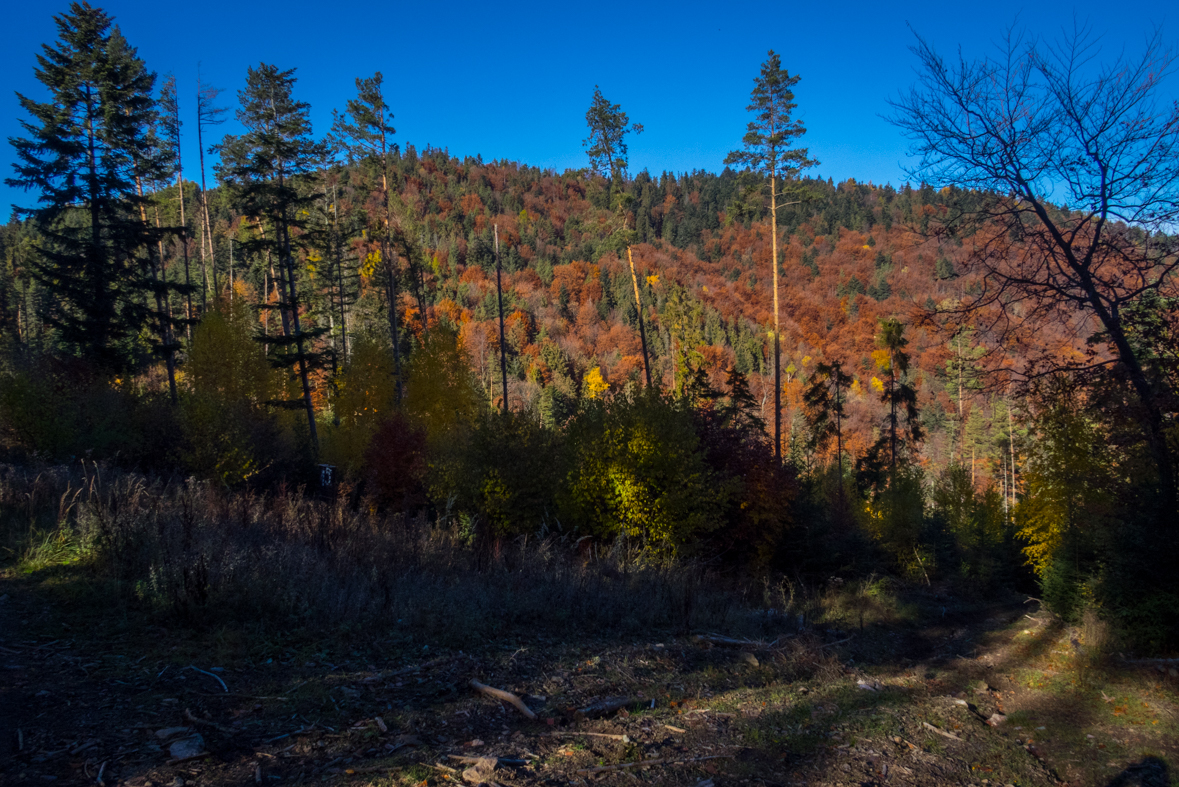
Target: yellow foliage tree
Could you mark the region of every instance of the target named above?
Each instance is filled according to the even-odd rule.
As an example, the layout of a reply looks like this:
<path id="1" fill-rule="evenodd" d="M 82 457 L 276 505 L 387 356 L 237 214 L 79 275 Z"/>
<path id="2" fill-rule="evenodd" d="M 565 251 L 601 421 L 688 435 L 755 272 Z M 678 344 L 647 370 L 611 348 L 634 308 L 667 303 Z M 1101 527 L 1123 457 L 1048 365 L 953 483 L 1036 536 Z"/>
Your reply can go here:
<path id="1" fill-rule="evenodd" d="M 442 440 L 459 425 L 470 424 L 478 413 L 482 402 L 482 397 L 473 379 L 469 361 L 454 332 L 442 327 L 430 330 L 421 346 L 414 353 L 409 364 L 404 405 L 408 414 L 426 428 L 429 441 Z"/>
<path id="2" fill-rule="evenodd" d="M 253 318 L 249 307 L 241 298 L 229 303 L 221 302 L 206 313 L 200 324 L 194 330 L 192 343 L 185 366 L 185 378 L 189 381 L 192 392 L 204 395 L 215 395 L 226 400 L 243 401 L 258 405 L 279 396 L 281 392 L 279 377 L 268 362 L 262 347 L 253 337 Z"/>
<path id="3" fill-rule="evenodd" d="M 262 347 L 253 337 L 254 322 L 251 310 L 243 299 L 220 301 L 208 312 L 194 331 L 184 376 L 188 384 L 181 406 L 181 421 L 185 441 L 181 452 L 184 463 L 198 475 L 217 479 L 228 485 L 240 483 L 262 471 L 273 456 L 280 455 L 282 422 L 266 410 L 265 403 L 284 397 L 282 376 L 270 365 Z"/>
<path id="4" fill-rule="evenodd" d="M 323 459 L 353 476 L 362 469 L 364 455 L 382 420 L 395 408 L 397 391 L 393 360 L 390 351 L 382 344 L 368 336 L 362 336 L 354 341 L 350 361 L 336 381 L 336 392 L 333 402 L 334 422 L 325 428 L 321 453 Z"/>
<path id="5" fill-rule="evenodd" d="M 604 378 L 599 367 L 595 366 L 587 372 L 583 380 L 583 391 L 585 396 L 590 399 L 598 399 L 609 389 L 609 385 Z"/>
<path id="6" fill-rule="evenodd" d="M 1095 423 L 1083 414 L 1071 395 L 1066 392 L 1038 418 L 1036 440 L 1032 441 L 1024 472 L 1025 494 L 1015 511 L 1019 537 L 1027 543 L 1023 550 L 1030 565 L 1043 578 L 1054 559 L 1070 559 L 1066 551 L 1080 548 L 1088 530 L 1094 530 L 1108 503 L 1106 491 L 1110 474 L 1116 470 L 1108 465 L 1112 457 L 1099 449 L 1106 443 Z"/>

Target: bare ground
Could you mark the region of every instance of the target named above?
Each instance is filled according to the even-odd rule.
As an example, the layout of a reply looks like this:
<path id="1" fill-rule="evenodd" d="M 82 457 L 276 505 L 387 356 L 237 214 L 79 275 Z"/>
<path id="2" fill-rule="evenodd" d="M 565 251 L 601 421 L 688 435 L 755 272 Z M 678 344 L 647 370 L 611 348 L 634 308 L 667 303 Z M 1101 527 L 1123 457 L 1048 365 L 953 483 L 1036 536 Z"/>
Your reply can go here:
<path id="1" fill-rule="evenodd" d="M 642 641 L 584 633 L 562 639 L 513 632 L 459 651 L 405 632 L 275 630 L 263 624 L 216 628 L 145 623 L 126 605 L 103 609 L 69 591 L 59 577 L 0 574 L 0 784 L 225 785 L 269 784 L 426 785 L 487 782 L 505 785 L 610 784 L 738 785 L 1179 785 L 1179 676 L 1167 664 L 1092 666 L 1081 632 L 1064 628 L 1021 597 L 984 602 L 925 595 L 917 617 L 844 630 L 791 631 L 739 646 L 715 645 L 688 635 L 653 634 Z M 471 689 L 472 678 L 522 697 L 537 719 Z M 626 697 L 624 709 L 583 719 L 576 710 L 610 697 Z M 994 714 L 1006 716 L 996 727 L 983 722 Z"/>

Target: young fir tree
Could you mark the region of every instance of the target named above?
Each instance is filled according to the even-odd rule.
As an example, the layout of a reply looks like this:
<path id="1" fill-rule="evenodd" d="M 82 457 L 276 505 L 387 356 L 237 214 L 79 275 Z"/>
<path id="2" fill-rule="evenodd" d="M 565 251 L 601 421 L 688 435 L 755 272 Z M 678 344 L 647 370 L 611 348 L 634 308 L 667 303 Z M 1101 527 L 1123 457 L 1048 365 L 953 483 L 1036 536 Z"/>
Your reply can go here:
<path id="1" fill-rule="evenodd" d="M 18 161 L 7 184 L 38 192 L 38 207 L 17 212 L 33 222 L 43 238 L 34 266 L 35 274 L 53 294 L 43 315 L 66 347 L 111 371 L 129 365 L 130 343 L 144 321 L 139 258 L 155 239 L 139 213 L 145 199 L 140 193 L 137 178 L 156 155 L 150 132 L 155 117 L 154 74 L 148 71 L 107 14 L 84 3 L 72 3 L 68 12 L 55 18 L 60 38 L 38 56 L 37 78 L 49 91 L 50 99 L 42 103 L 18 94 L 19 101 L 32 120 L 20 121 L 28 137 L 12 139 Z"/>
<path id="2" fill-rule="evenodd" d="M 236 116 L 246 132 L 239 136 L 227 136 L 219 146 L 222 160 L 216 172 L 229 187 L 238 212 L 270 225 L 270 230 L 240 244 L 247 254 L 271 253 L 279 262 L 278 278 L 282 296 L 277 306 L 282 317 L 283 335 L 264 335 L 261 340 L 277 350 L 275 364 L 294 367 L 302 386 L 302 399 L 278 404 L 306 409 L 311 447 L 318 451 L 318 438 L 311 394 L 310 367 L 321 359 L 312 350 L 312 343 L 323 329 L 304 330 L 301 319 L 299 283 L 295 255 L 310 240 L 310 205 L 317 197 L 307 186 L 324 160 L 324 146 L 312 138 L 308 104 L 294 99 L 292 93 L 296 80 L 293 69 L 283 71 L 267 63 L 248 70 L 246 87 L 238 94 L 241 106 Z"/>
<path id="3" fill-rule="evenodd" d="M 785 193 L 779 191 L 779 183 L 786 184 L 797 178 L 803 169 L 817 165 L 817 161 L 808 158 L 807 148 L 790 148 L 791 141 L 805 134 L 805 128 L 800 120 L 793 120 L 791 115 L 796 106 L 791 88 L 800 80 L 781 68 L 780 57 L 771 49 L 755 82 L 747 110 L 755 113 L 755 119 L 749 122 L 743 141 L 744 150 L 731 152 L 725 159 L 725 164 L 736 164 L 769 178 L 772 240 L 772 273 L 774 328 L 774 448 L 776 461 L 781 461 L 781 392 L 777 217 L 778 197 Z"/>

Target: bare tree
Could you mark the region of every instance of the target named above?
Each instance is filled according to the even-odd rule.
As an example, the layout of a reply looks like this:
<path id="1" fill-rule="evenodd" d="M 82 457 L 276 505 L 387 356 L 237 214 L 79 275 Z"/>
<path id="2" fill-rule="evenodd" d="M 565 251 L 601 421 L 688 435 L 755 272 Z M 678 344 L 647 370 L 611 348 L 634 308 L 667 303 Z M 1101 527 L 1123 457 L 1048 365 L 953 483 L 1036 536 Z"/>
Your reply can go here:
<path id="1" fill-rule="evenodd" d="M 952 184 L 981 192 L 969 209 L 949 218 L 974 234 L 971 263 L 982 276 L 982 291 L 962 305 L 973 314 L 989 311 L 1000 341 L 1018 330 L 1068 322 L 1094 332 L 1110 353 L 1079 363 L 1053 361 L 1055 371 L 1118 365 L 1135 392 L 1148 446 L 1159 475 L 1163 517 L 1176 506 L 1175 462 L 1165 438 L 1164 385 L 1148 368 L 1143 348 L 1134 341 L 1131 314 L 1148 302 L 1178 294 L 1175 230 L 1179 217 L 1179 104 L 1158 95 L 1175 62 L 1158 31 L 1149 36 L 1141 54 L 1100 62 L 1097 41 L 1089 29 L 1079 26 L 1052 43 L 1030 41 L 1010 29 L 992 57 L 948 62 L 919 36 L 913 50 L 920 62 L 918 83 L 892 103 L 892 121 L 912 139 L 919 163 L 910 173 L 935 186 Z"/>
<path id="2" fill-rule="evenodd" d="M 224 107 L 217 107 L 215 103 L 222 90 L 201 82 L 198 75 L 197 107 L 198 113 L 197 129 L 201 176 L 201 202 L 203 226 L 201 251 L 204 292 L 204 300 L 207 305 L 209 290 L 209 275 L 208 266 L 211 266 L 214 283 L 214 294 L 218 296 L 216 284 L 216 265 L 213 245 L 205 175 L 203 136 L 207 127 L 219 125 L 224 122 L 223 114 L 227 111 Z"/>

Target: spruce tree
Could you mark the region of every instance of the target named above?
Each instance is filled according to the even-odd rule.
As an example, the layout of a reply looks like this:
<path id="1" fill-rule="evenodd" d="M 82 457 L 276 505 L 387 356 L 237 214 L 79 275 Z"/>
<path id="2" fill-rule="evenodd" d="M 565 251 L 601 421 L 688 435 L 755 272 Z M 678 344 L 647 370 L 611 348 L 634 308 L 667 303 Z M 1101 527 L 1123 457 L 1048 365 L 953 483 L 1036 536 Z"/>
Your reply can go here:
<path id="1" fill-rule="evenodd" d="M 137 181 L 155 163 L 157 151 L 150 132 L 155 119 L 154 74 L 150 73 L 107 14 L 84 3 L 72 3 L 67 13 L 55 17 L 59 38 L 39 55 L 36 75 L 51 95 L 46 103 L 18 94 L 19 102 L 32 119 L 20 121 L 27 137 L 11 139 L 18 160 L 8 184 L 38 193 L 38 207 L 17 211 L 35 224 L 43 240 L 34 264 L 35 274 L 52 292 L 44 316 L 65 347 L 110 371 L 126 367 L 130 360 L 130 344 L 146 317 L 137 288 L 142 284 L 140 258 L 155 240 L 140 211 L 145 201 Z"/>
<path id="2" fill-rule="evenodd" d="M 279 279 L 282 295 L 278 307 L 282 316 L 283 334 L 260 337 L 267 345 L 278 348 L 275 364 L 294 367 L 302 387 L 301 399 L 274 403 L 306 410 L 312 450 L 318 451 L 318 439 L 310 383 L 310 367 L 321 360 L 312 350 L 312 342 L 324 330 L 303 330 L 300 312 L 301 299 L 294 255 L 311 241 L 310 207 L 316 196 L 308 186 L 324 160 L 325 146 L 313 139 L 308 104 L 294 99 L 295 69 L 283 70 L 265 63 L 248 70 L 246 87 L 238 93 L 241 106 L 236 115 L 246 132 L 240 136 L 227 136 L 218 147 L 222 160 L 217 169 L 220 179 L 229 186 L 235 207 L 243 215 L 252 216 L 270 225 L 270 230 L 240 244 L 247 254 L 271 253 L 279 262 Z"/>
<path id="3" fill-rule="evenodd" d="M 790 148 L 791 141 L 805 134 L 805 128 L 800 120 L 793 120 L 791 115 L 796 106 L 792 89 L 801 78 L 782 69 L 779 55 L 770 50 L 755 84 L 747 110 L 755 113 L 755 119 L 749 122 L 743 141 L 744 150 L 731 152 L 725 159 L 725 164 L 736 164 L 769 178 L 772 240 L 772 274 L 774 325 L 774 460 L 781 461 L 781 395 L 777 212 L 780 182 L 786 184 L 797 177 L 804 168 L 815 166 L 818 162 L 809 158 L 806 148 Z"/>

